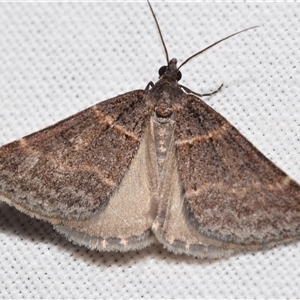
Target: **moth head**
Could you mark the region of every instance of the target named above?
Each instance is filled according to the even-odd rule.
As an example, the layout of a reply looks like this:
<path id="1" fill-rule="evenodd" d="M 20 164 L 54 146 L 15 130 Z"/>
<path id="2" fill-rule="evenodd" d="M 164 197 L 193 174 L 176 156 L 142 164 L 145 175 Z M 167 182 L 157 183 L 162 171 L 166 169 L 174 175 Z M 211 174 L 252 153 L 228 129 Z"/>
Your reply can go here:
<path id="1" fill-rule="evenodd" d="M 174 57 L 168 64 L 168 66 L 163 66 L 159 69 L 158 73 L 160 78 L 163 77 L 168 77 L 173 79 L 177 79 L 175 80 L 178 81 L 182 78 L 182 74 L 181 73 L 177 67 L 177 61 Z"/>

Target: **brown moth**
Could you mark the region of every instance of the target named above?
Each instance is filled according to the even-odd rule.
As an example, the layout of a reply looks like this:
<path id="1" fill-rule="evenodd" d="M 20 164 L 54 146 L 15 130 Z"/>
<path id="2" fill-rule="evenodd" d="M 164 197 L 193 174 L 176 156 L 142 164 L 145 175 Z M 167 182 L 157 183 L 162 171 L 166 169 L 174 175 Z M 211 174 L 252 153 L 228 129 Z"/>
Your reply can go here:
<path id="1" fill-rule="evenodd" d="M 136 90 L 99 103 L 52 126 L 4 146 L 0 148 L 0 199 L 32 217 L 51 222 L 56 230 L 74 243 L 101 251 L 126 251 L 143 248 L 157 241 L 173 252 L 208 258 L 226 256 L 241 250 L 249 250 L 272 247 L 276 244 L 293 241 L 300 237 L 300 186 L 264 156 L 224 118 L 187 88 L 178 84 L 181 77 L 179 68 L 192 58 L 237 33 L 223 39 L 190 57 L 178 67 L 176 58 L 170 60 L 159 28 L 157 24 L 166 55 L 168 65 L 159 69 L 160 79 L 156 84 L 150 83 L 145 90 Z M 149 4 L 156 23 L 154 12 Z"/>

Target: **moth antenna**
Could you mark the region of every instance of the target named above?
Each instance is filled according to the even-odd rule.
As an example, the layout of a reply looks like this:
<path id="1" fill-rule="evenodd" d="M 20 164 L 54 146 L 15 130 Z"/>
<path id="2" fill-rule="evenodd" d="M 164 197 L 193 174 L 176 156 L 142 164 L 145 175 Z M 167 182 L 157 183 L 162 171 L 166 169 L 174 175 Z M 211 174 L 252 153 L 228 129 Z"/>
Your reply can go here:
<path id="1" fill-rule="evenodd" d="M 161 41 L 164 49 L 167 61 L 167 64 L 169 64 L 169 57 L 165 42 L 164 41 L 160 27 L 156 17 L 153 9 L 149 1 L 150 0 L 147 0 L 149 6 L 154 19 L 156 24 L 156 26 L 158 30 Z"/>
<path id="2" fill-rule="evenodd" d="M 214 43 L 202 50 L 194 54 L 185 60 L 178 68 L 178 70 L 189 61 L 202 53 L 216 45 L 223 41 L 224 41 L 234 36 L 246 31 L 259 27 L 260 26 L 254 26 L 249 28 L 248 28 L 235 33 L 228 36 Z"/>

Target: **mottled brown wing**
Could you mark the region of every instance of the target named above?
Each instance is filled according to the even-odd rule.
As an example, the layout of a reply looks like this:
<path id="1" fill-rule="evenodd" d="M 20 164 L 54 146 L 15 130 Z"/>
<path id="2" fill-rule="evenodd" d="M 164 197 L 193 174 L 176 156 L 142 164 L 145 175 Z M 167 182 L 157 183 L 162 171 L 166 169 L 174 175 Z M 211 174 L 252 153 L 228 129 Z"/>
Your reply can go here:
<path id="1" fill-rule="evenodd" d="M 202 101 L 192 95 L 187 95 L 184 100 L 185 106 L 177 113 L 175 134 L 179 172 L 189 219 L 199 232 L 219 240 L 245 244 L 256 243 L 265 243 L 291 237 L 300 236 L 300 186 L 271 162 L 262 154 L 225 119 Z"/>
<path id="2" fill-rule="evenodd" d="M 145 101 L 145 91 L 133 91 L 95 105 L 52 126 L 4 146 L 0 148 L 0 199 L 21 210 L 41 218 L 54 218 L 80 219 L 88 216 L 105 205 L 106 201 L 123 177 L 139 147 L 141 137 L 148 121 L 151 108 Z"/>

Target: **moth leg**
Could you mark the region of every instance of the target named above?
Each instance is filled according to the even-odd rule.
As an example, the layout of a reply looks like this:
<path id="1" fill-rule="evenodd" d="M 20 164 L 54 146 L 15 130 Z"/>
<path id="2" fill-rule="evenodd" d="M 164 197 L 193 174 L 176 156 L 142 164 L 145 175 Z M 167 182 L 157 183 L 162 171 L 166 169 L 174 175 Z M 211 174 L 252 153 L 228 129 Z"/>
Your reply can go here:
<path id="1" fill-rule="evenodd" d="M 210 96 L 215 94 L 219 92 L 223 86 L 223 83 L 218 89 L 213 92 L 204 94 L 201 94 L 197 93 L 182 85 L 179 85 L 179 87 L 183 89 L 183 90 L 189 94 L 193 94 L 199 97 Z"/>
<path id="2" fill-rule="evenodd" d="M 154 86 L 154 84 L 151 80 L 147 85 L 145 89 L 147 91 L 151 88 L 149 87 L 153 88 Z"/>

